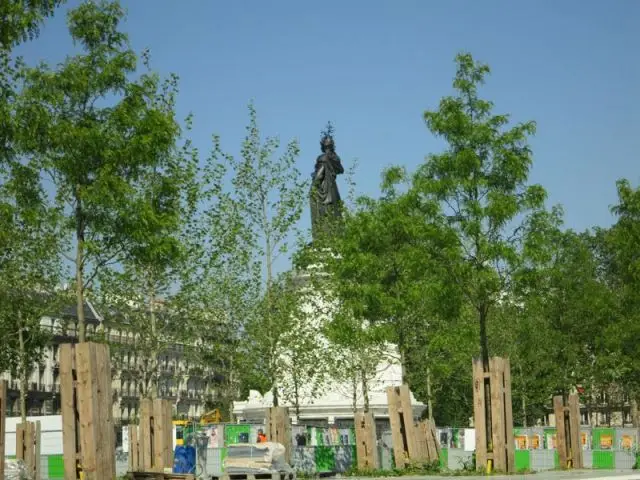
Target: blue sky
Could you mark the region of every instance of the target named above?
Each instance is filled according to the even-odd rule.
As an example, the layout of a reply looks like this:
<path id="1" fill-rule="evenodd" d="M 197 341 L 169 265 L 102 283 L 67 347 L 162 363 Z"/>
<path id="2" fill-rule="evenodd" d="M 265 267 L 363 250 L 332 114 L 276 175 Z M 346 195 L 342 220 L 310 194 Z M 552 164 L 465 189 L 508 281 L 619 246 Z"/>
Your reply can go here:
<path id="1" fill-rule="evenodd" d="M 213 131 L 221 135 L 224 148 L 236 153 L 243 138 L 249 100 L 254 98 L 263 134 L 279 135 L 284 142 L 295 137 L 301 142 L 300 170 L 307 176 L 319 151 L 319 133 L 329 119 L 335 123 L 337 150 L 347 166 L 357 157 L 359 166 L 356 178 L 358 193 L 377 195 L 381 169 L 392 164 L 403 164 L 412 171 L 428 153 L 441 150 L 442 144 L 431 136 L 422 121 L 423 110 L 434 108 L 442 96 L 450 94 L 456 53 L 464 50 L 490 65 L 493 72 L 481 94 L 495 102 L 497 113 L 511 113 L 513 121 L 536 120 L 539 130 L 531 142 L 535 158 L 531 180 L 547 187 L 551 202 L 564 205 L 567 226 L 578 230 L 613 222 L 608 208 L 616 202 L 615 180 L 625 176 L 636 186 L 640 180 L 640 64 L 637 53 L 640 46 L 640 2 L 633 0 L 600 1 L 580 0 L 514 2 L 510 1 L 351 0 L 315 2 L 295 0 L 122 0 L 128 14 L 125 27 L 136 50 L 150 47 L 153 67 L 163 73 L 176 72 L 180 77 L 179 112 L 195 114 L 194 143 L 206 154 Z M 73 48 L 66 29 L 64 11 L 79 2 L 72 1 L 44 26 L 41 37 L 19 49 L 29 63 L 41 60 L 57 63 Z M 301 226 L 309 226 L 309 215 L 306 211 Z"/>

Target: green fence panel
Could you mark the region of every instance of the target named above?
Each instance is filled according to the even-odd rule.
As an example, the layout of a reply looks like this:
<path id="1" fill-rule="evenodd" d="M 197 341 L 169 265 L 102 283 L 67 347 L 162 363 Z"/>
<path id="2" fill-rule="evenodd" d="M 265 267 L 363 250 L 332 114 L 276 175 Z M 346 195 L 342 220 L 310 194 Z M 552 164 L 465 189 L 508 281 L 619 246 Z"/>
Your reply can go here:
<path id="1" fill-rule="evenodd" d="M 518 472 L 523 471 L 527 471 L 531 469 L 531 458 L 529 450 L 515 450 L 514 454 L 515 466 L 515 470 Z"/>
<path id="2" fill-rule="evenodd" d="M 324 437 L 323 430 L 320 428 L 316 428 L 315 431 L 316 437 L 316 441 L 318 446 L 324 446 Z"/>
<path id="3" fill-rule="evenodd" d="M 55 479 L 64 478 L 64 460 L 62 455 L 52 455 L 47 457 L 48 467 L 48 479 Z"/>
<path id="4" fill-rule="evenodd" d="M 448 467 L 448 449 L 444 448 L 442 448 L 440 452 L 439 461 L 440 459 L 440 468 L 443 469 L 447 469 Z"/>
<path id="5" fill-rule="evenodd" d="M 598 450 L 593 450 L 592 455 L 592 469 L 614 469 L 615 465 L 614 452 L 610 451 Z"/>
<path id="6" fill-rule="evenodd" d="M 615 454 L 613 449 L 616 444 L 615 441 L 615 429 L 611 428 L 592 428 L 592 446 L 593 450 L 592 457 L 592 469 L 615 469 Z"/>
<path id="7" fill-rule="evenodd" d="M 232 444 L 242 443 L 240 441 L 240 437 L 246 435 L 247 439 L 249 438 L 251 428 L 250 425 L 242 424 L 238 424 L 234 425 L 225 425 L 224 430 L 225 446 Z"/>
<path id="8" fill-rule="evenodd" d="M 330 446 L 316 446 L 315 450 L 316 473 L 335 472 L 335 449 Z"/>

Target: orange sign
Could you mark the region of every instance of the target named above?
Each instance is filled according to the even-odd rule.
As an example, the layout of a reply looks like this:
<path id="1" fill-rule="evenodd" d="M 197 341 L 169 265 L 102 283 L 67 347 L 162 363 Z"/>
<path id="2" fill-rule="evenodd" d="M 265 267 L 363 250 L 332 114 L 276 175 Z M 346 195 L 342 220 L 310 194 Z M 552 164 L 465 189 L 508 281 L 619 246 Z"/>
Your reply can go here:
<path id="1" fill-rule="evenodd" d="M 540 448 L 540 436 L 538 435 L 533 435 L 532 437 L 531 448 L 536 450 Z"/>
<path id="2" fill-rule="evenodd" d="M 607 450 L 612 448 L 613 440 L 613 438 L 611 434 L 601 434 L 600 437 L 600 448 L 603 449 Z"/>
<path id="3" fill-rule="evenodd" d="M 516 449 L 520 450 L 527 450 L 528 448 L 528 439 L 527 435 L 517 435 L 519 436 L 515 436 Z"/>
<path id="4" fill-rule="evenodd" d="M 589 448 L 588 447 L 589 445 L 588 440 L 588 436 L 587 432 L 581 432 L 581 445 L 583 449 Z"/>
<path id="5" fill-rule="evenodd" d="M 623 435 L 621 441 L 621 449 L 627 450 L 631 450 L 633 447 L 633 437 L 630 435 Z"/>

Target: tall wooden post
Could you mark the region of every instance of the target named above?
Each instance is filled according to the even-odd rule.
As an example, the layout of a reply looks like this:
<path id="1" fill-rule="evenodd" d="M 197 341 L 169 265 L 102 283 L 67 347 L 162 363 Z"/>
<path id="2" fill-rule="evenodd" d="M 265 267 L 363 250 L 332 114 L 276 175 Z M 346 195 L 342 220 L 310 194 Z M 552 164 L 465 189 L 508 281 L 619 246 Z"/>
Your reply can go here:
<path id="1" fill-rule="evenodd" d="M 60 346 L 60 373 L 63 426 L 63 450 L 65 469 L 65 480 L 77 480 L 82 470 L 85 480 L 98 480 L 115 477 L 115 434 L 112 413 L 111 365 L 108 345 L 86 342 L 74 345 L 68 344 Z"/>
<path id="2" fill-rule="evenodd" d="M 357 448 L 357 461 L 358 469 L 362 471 L 372 471 L 378 469 L 378 455 L 376 431 L 374 415 L 370 412 L 357 411 L 355 417 L 355 432 Z"/>
<path id="3" fill-rule="evenodd" d="M 420 456 L 419 446 L 416 436 L 416 430 L 413 419 L 413 410 L 411 404 L 409 387 L 406 384 L 398 387 L 387 387 L 386 391 L 388 402 L 388 408 L 392 437 L 395 463 L 397 468 L 403 468 L 412 460 L 418 460 Z"/>
<path id="4" fill-rule="evenodd" d="M 568 398 L 568 405 L 565 405 L 563 396 L 554 396 L 553 401 L 554 412 L 556 419 L 557 450 L 561 468 L 583 468 L 583 459 L 580 438 L 580 422 L 579 399 L 577 394 L 571 394 Z"/>
<path id="5" fill-rule="evenodd" d="M 269 441 L 280 443 L 285 447 L 285 459 L 287 463 L 291 464 L 292 445 L 291 436 L 291 430 L 289 412 L 288 408 L 284 407 L 271 407 L 267 409 L 266 435 Z"/>
<path id="6" fill-rule="evenodd" d="M 6 380 L 0 380 L 0 479 L 4 480 L 4 463 L 5 453 L 6 421 L 6 413 L 7 391 L 7 384 Z"/>
<path id="7" fill-rule="evenodd" d="M 16 425 L 16 459 L 23 461 L 29 477 L 35 480 L 40 480 L 40 421 L 36 422 L 29 422 L 21 423 Z"/>
<path id="8" fill-rule="evenodd" d="M 474 423 L 476 435 L 476 464 L 478 470 L 487 470 L 494 469 L 501 472 L 513 473 L 515 469 L 515 461 L 511 389 L 510 360 L 494 357 L 489 360 L 489 370 L 485 372 L 482 360 L 478 358 L 473 359 L 473 386 L 474 408 Z"/>

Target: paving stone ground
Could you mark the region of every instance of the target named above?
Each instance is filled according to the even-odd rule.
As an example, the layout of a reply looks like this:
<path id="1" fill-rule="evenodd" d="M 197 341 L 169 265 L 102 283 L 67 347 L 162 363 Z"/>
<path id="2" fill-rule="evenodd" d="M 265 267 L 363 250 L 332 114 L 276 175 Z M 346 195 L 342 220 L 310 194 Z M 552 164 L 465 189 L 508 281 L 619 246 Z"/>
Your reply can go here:
<path id="1" fill-rule="evenodd" d="M 570 472 L 556 471 L 540 472 L 535 474 L 523 475 L 508 475 L 484 476 L 480 475 L 476 476 L 441 476 L 437 475 L 431 476 L 411 476 L 395 477 L 394 480 L 435 480 L 470 479 L 507 480 L 518 480 L 522 479 L 527 480 L 602 480 L 640 480 L 640 471 L 634 472 L 628 470 L 622 471 L 594 471 L 587 470 L 583 471 L 574 471 Z M 351 477 L 351 480 L 383 480 L 379 479 Z"/>

